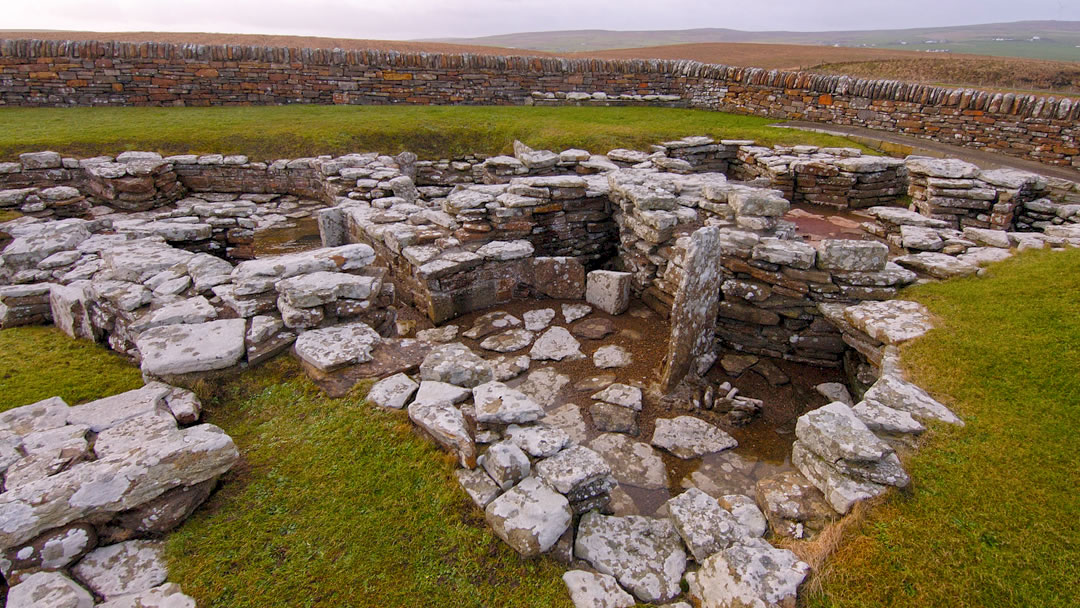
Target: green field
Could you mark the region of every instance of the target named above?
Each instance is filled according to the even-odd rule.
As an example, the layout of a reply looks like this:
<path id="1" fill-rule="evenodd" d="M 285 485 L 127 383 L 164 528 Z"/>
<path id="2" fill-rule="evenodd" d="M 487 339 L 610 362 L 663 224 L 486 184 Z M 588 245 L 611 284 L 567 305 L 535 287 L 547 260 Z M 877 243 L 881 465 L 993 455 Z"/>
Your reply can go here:
<path id="1" fill-rule="evenodd" d="M 0 159 L 10 159 L 23 152 L 49 149 L 76 156 L 113 155 L 125 150 L 149 150 L 167 154 L 196 153 L 235 153 L 259 160 L 372 151 L 394 154 L 408 149 L 423 158 L 445 158 L 475 153 L 488 155 L 511 152 L 516 138 L 535 148 L 559 151 L 573 147 L 601 154 L 618 147 L 642 149 L 661 141 L 692 135 L 704 135 L 729 139 L 753 139 L 764 145 L 804 143 L 834 146 L 855 146 L 844 138 L 768 127 L 774 120 L 699 110 L 644 108 L 405 106 L 292 106 L 189 108 L 0 108 Z"/>
<path id="2" fill-rule="evenodd" d="M 965 428 L 936 428 L 928 443 L 907 463 L 914 487 L 871 511 L 865 524 L 847 538 L 822 575 L 823 592 L 807 603 L 816 608 L 878 606 L 982 608 L 1080 606 L 1080 470 L 1078 466 L 1080 415 L 1080 249 L 1063 252 L 1029 252 L 990 268 L 988 277 L 936 283 L 907 290 L 902 296 L 920 301 L 940 318 L 939 328 L 904 349 L 902 357 L 915 382 L 945 399 L 966 422 Z"/>

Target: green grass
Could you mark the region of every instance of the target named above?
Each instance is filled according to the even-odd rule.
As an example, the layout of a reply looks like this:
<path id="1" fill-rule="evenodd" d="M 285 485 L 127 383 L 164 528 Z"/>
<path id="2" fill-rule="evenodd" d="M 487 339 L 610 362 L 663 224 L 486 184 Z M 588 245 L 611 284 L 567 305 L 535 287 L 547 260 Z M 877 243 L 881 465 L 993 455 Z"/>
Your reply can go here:
<path id="1" fill-rule="evenodd" d="M 782 144 L 855 145 L 845 138 L 767 127 L 774 120 L 699 110 L 618 107 L 592 108 L 421 106 L 290 106 L 183 108 L 0 108 L 0 158 L 11 158 L 22 152 L 49 149 L 76 156 L 113 155 L 126 149 L 151 150 L 167 154 L 194 153 L 238 153 L 259 160 L 370 151 L 394 154 L 408 149 L 423 158 L 440 158 L 474 153 L 491 154 L 510 152 L 515 138 L 535 148 L 558 150 L 575 147 L 602 154 L 616 147 L 643 149 L 659 141 L 691 135 L 708 135 L 730 139 L 753 139 L 764 145 Z"/>
<path id="2" fill-rule="evenodd" d="M 22 213 L 14 210 L 6 209 L 0 209 L 0 223 L 6 222 L 12 220 L 22 217 Z"/>
<path id="3" fill-rule="evenodd" d="M 1020 607 L 1080 605 L 1080 460 L 1080 249 L 1063 252 L 1029 252 L 990 268 L 988 277 L 932 284 L 907 290 L 902 296 L 920 301 L 943 320 L 942 326 L 903 350 L 903 358 L 915 381 L 935 394 L 951 396 L 948 402 L 967 423 L 965 428 L 935 428 L 934 436 L 907 465 L 915 484 L 912 492 L 901 493 L 870 513 L 868 521 L 841 547 L 826 569 L 823 593 L 807 603 L 815 607 L 880 606 Z"/>
<path id="4" fill-rule="evenodd" d="M 59 395 L 69 404 L 75 405 L 143 386 L 140 371 L 125 358 L 91 342 L 71 339 L 54 327 L 23 327 L 0 331 L 0 412 Z"/>
<path id="5" fill-rule="evenodd" d="M 454 461 L 414 433 L 405 413 L 378 411 L 358 398 L 328 399 L 301 374 L 298 365 L 289 358 L 280 358 L 227 387 L 219 398 L 207 400 L 207 420 L 221 426 L 235 439 L 244 459 L 226 478 L 220 491 L 167 541 L 171 578 L 197 599 L 200 607 L 397 606 L 568 606 L 568 596 L 560 577 L 564 569 L 549 559 L 523 560 L 494 536 L 453 478 Z"/>

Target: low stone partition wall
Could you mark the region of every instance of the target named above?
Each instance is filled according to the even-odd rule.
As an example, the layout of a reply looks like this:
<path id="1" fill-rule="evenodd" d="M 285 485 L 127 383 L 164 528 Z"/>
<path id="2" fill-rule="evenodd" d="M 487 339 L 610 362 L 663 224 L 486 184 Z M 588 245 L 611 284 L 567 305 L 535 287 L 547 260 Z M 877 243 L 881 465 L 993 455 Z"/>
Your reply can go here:
<path id="1" fill-rule="evenodd" d="M 508 184 L 459 186 L 441 199 L 411 203 L 399 197 L 380 198 L 370 203 L 343 199 L 337 207 L 322 211 L 323 236 L 327 242 L 359 241 L 374 246 L 382 262 L 389 267 L 400 297 L 438 322 L 525 295 L 544 294 L 550 297 L 578 299 L 583 295 L 584 268 L 614 256 L 615 225 L 608 209 L 605 177 L 552 176 L 512 179 Z"/>

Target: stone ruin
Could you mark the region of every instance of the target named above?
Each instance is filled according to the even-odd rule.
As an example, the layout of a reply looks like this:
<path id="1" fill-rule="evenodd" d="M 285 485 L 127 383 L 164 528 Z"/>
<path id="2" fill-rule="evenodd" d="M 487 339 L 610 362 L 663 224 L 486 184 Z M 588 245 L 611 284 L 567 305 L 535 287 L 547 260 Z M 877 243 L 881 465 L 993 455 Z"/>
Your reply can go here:
<path id="1" fill-rule="evenodd" d="M 334 396 L 363 379 L 377 379 L 366 399 L 375 406 L 404 410 L 417 429 L 458 457 L 458 479 L 496 535 L 525 557 L 551 553 L 571 566 L 564 579 L 576 606 L 664 603 L 688 596 L 703 606 L 791 606 L 810 566 L 762 537 L 809 537 L 862 501 L 911 482 L 898 456 L 913 448 L 928 421 L 962 424 L 945 406 L 904 378 L 895 347 L 931 329 L 930 315 L 917 304 L 896 299 L 899 288 L 920 281 L 977 275 L 982 265 L 1027 248 L 1080 246 L 1080 192 L 1075 185 L 1013 171 L 984 171 L 962 161 L 863 156 L 858 150 L 780 147 L 696 137 L 661 144 L 648 151 L 537 151 L 517 142 L 514 155 L 429 161 L 367 154 L 257 162 L 238 156 L 168 157 L 130 151 L 113 158 L 75 160 L 45 151 L 0 166 L 0 206 L 18 208 L 25 216 L 1 225 L 0 327 L 52 323 L 73 337 L 102 342 L 139 363 L 148 384 L 142 389 L 71 408 L 56 398 L 1 414 L 0 566 L 11 587 L 8 606 L 194 605 L 167 577 L 157 540 L 191 514 L 238 455 L 220 428 L 198 423 L 199 403 L 186 388 L 196 380 L 246 369 L 290 348 L 310 376 Z M 788 468 L 755 480 L 732 434 L 771 406 L 708 373 L 721 367 L 730 377 L 752 368 L 771 382 L 783 373 L 771 360 L 842 370 L 848 382 L 818 386 L 829 404 L 798 416 Z M 252 249 L 259 230 L 303 216 L 317 218 L 322 248 L 260 257 Z M 798 224 L 808 206 L 825 206 L 856 215 L 844 239 L 807 233 Z M 667 465 L 704 461 L 671 498 Z M 615 339 L 644 331 L 656 354 L 631 352 Z M 570 385 L 592 404 L 585 409 L 563 398 Z M 652 375 L 618 378 L 636 362 Z M 575 382 L 561 371 L 585 365 L 585 377 Z M 616 331 L 625 318 L 640 328 Z M 465 332 L 449 322 L 471 318 Z M 518 315 L 503 309 L 525 301 Z M 660 497 L 650 510 L 637 504 Z"/>

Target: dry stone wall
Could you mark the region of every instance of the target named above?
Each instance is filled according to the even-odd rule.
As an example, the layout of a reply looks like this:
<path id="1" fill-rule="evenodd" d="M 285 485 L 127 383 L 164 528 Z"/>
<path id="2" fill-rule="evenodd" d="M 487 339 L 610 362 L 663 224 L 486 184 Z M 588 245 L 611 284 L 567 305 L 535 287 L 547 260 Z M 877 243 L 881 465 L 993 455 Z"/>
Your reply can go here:
<path id="1" fill-rule="evenodd" d="M 880 129 L 1037 160 L 1052 165 L 1080 167 L 1080 105 L 1071 99 L 930 86 L 899 82 L 704 64 L 692 61 L 563 59 L 555 58 L 420 54 L 332 49 L 24 40 L 0 40 L 0 104 L 18 106 L 127 105 L 235 105 L 304 103 L 335 104 L 465 104 L 476 105 L 582 103 L 655 103 Z"/>

